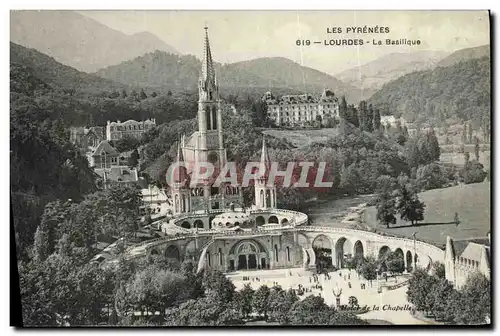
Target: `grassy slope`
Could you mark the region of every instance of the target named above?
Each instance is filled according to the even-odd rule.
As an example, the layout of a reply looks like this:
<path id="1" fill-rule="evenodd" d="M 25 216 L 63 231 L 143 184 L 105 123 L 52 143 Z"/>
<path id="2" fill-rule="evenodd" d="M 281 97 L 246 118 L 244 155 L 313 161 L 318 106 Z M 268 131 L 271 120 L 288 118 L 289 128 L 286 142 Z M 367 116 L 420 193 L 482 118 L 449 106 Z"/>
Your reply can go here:
<path id="1" fill-rule="evenodd" d="M 491 211 L 490 192 L 490 183 L 480 183 L 427 191 L 420 194 L 420 198 L 426 205 L 425 218 L 424 223 L 444 223 L 453 221 L 455 212 L 458 212 L 461 223 L 457 226 L 454 224 L 437 224 L 412 227 L 410 224 L 398 219 L 396 226 L 404 226 L 400 227 L 386 229 L 386 228 L 377 224 L 376 219 L 376 211 L 375 207 L 366 208 L 365 217 L 366 224 L 386 232 L 411 237 L 412 233 L 416 231 L 418 239 L 440 243 L 445 243 L 447 235 L 457 239 L 461 239 L 479 237 L 485 237 L 487 233 L 491 229 L 490 216 Z"/>
<path id="2" fill-rule="evenodd" d="M 303 130 L 291 130 L 269 129 L 264 129 L 263 132 L 264 134 L 272 136 L 276 138 L 284 138 L 289 141 L 294 145 L 300 148 L 308 145 L 314 142 L 324 142 L 330 137 L 336 136 L 338 132 L 338 128 L 323 128 L 325 129 Z"/>

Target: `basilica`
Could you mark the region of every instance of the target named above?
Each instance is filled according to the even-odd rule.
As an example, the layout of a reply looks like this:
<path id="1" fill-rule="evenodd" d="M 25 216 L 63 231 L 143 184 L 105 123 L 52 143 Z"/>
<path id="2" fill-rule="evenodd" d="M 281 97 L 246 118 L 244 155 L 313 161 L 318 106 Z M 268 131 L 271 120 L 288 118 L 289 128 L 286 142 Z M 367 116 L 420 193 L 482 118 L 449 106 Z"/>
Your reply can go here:
<path id="1" fill-rule="evenodd" d="M 174 218 L 162 226 L 166 233 L 173 225 L 197 234 L 197 239 L 171 248 L 171 257 L 184 259 L 199 254 L 199 244 L 205 244 L 207 248 L 201 257 L 203 266 L 224 271 L 243 269 L 262 269 L 300 266 L 303 262 L 303 251 L 298 247 L 297 235 L 282 229 L 290 228 L 307 223 L 307 215 L 298 212 L 277 209 L 276 188 L 267 184 L 268 171 L 271 163 L 265 142 L 263 140 L 259 172 L 254 182 L 255 202 L 250 208 L 244 208 L 242 189 L 239 185 L 222 183 L 215 187 L 213 179 L 206 179 L 195 185 L 190 183 L 193 172 L 193 166 L 198 162 L 210 162 L 218 172 L 228 160 L 224 143 L 219 88 L 212 58 L 207 28 L 205 28 L 204 49 L 201 72 L 198 84 L 199 91 L 198 110 L 198 130 L 189 136 L 182 136 L 177 154 L 178 169 L 172 171 L 173 176 L 167 176 L 168 181 L 172 181 L 170 188 Z M 242 239 L 242 235 L 249 238 Z"/>

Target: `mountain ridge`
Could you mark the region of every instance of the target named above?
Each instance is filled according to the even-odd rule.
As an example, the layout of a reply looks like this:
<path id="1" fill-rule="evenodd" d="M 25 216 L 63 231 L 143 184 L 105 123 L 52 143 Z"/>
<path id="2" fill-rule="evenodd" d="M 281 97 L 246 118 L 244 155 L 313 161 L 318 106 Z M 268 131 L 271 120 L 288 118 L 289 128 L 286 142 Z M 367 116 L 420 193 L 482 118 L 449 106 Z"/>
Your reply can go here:
<path id="1" fill-rule="evenodd" d="M 345 83 L 332 76 L 315 69 L 303 66 L 289 59 L 282 57 L 267 57 L 227 64 L 214 63 L 219 79 L 219 85 L 224 88 L 236 89 L 241 88 L 257 88 L 264 92 L 270 90 L 288 88 L 295 92 L 321 93 L 326 87 L 332 90 L 339 96 L 345 94 L 348 100 L 356 103 L 363 97 L 361 90 Z M 101 69 L 94 73 L 98 76 L 125 84 L 131 85 L 157 87 L 182 88 L 196 89 L 201 63 L 194 55 L 176 55 L 160 51 L 155 51 L 118 64 Z"/>
<path id="2" fill-rule="evenodd" d="M 173 53 L 179 53 L 175 49 L 150 32 L 144 32 L 128 35 L 107 26 L 91 18 L 73 11 L 62 11 L 45 10 L 41 11 L 10 11 L 10 41 L 28 48 L 33 48 L 54 58 L 59 62 L 85 72 L 94 72 L 104 67 L 122 62 L 155 50 L 163 50 Z"/>
<path id="3" fill-rule="evenodd" d="M 358 88 L 368 89 L 374 92 L 382 88 L 383 85 L 391 81 L 408 73 L 429 69 L 435 66 L 444 57 L 449 53 L 427 50 L 423 51 L 419 51 L 407 53 L 392 53 L 384 55 L 370 62 L 363 65 L 345 70 L 335 75 L 339 79 Z"/>

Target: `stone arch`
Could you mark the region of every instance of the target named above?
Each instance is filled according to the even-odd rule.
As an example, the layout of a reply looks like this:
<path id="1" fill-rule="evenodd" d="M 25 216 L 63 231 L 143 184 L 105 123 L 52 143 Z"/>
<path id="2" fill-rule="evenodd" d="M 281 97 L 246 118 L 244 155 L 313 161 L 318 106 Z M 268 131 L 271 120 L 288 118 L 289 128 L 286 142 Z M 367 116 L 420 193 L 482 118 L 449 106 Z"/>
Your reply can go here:
<path id="1" fill-rule="evenodd" d="M 268 218 L 268 223 L 271 224 L 279 224 L 279 221 L 277 217 L 273 215 Z"/>
<path id="2" fill-rule="evenodd" d="M 320 269 L 326 269 L 332 266 L 332 257 L 333 245 L 329 237 L 322 234 L 320 234 L 313 240 L 312 244 L 312 248 L 315 254 L 316 265 Z"/>
<path id="3" fill-rule="evenodd" d="M 184 249 L 184 256 L 189 258 L 194 259 L 195 258 L 197 253 L 196 244 L 195 239 L 188 241 Z"/>
<path id="4" fill-rule="evenodd" d="M 388 246 L 384 245 L 379 249 L 378 258 L 379 260 L 384 259 L 389 252 L 391 252 L 391 250 Z"/>
<path id="5" fill-rule="evenodd" d="M 256 225 L 259 226 L 264 225 L 265 223 L 265 218 L 262 216 L 257 216 L 256 219 Z"/>
<path id="6" fill-rule="evenodd" d="M 297 235 L 297 239 L 298 245 L 304 248 L 308 248 L 309 246 L 309 240 L 304 234 L 298 233 Z"/>
<path id="7" fill-rule="evenodd" d="M 175 259 L 179 261 L 180 261 L 180 252 L 177 246 L 173 245 L 171 245 L 167 247 L 165 251 L 165 257 L 168 259 Z"/>
<path id="8" fill-rule="evenodd" d="M 269 257 L 267 252 L 264 246 L 257 241 L 250 239 L 245 239 L 234 244 L 229 251 L 229 255 L 233 257 L 236 269 L 248 269 L 267 268 L 269 261 Z"/>
<path id="9" fill-rule="evenodd" d="M 287 225 L 289 222 L 287 218 L 283 218 L 281 221 L 281 225 Z"/>
<path id="10" fill-rule="evenodd" d="M 194 221 L 193 226 L 193 228 L 199 228 L 203 229 L 204 227 L 203 221 L 198 219 L 199 220 Z"/>
<path id="11" fill-rule="evenodd" d="M 345 237 L 340 237 L 335 244 L 335 263 L 337 268 L 343 268 L 345 264 L 346 258 L 350 258 L 351 256 L 351 251 L 353 251 L 353 247 L 351 242 Z"/>
<path id="12" fill-rule="evenodd" d="M 190 223 L 188 221 L 184 221 L 181 223 L 181 227 L 185 228 L 186 229 L 190 229 L 191 227 Z"/>
<path id="13" fill-rule="evenodd" d="M 364 255 L 364 247 L 361 241 L 359 240 L 357 240 L 354 245 L 353 250 L 353 254 L 354 258 L 358 259 L 363 260 L 365 256 Z"/>
<path id="14" fill-rule="evenodd" d="M 411 272 L 413 268 L 413 257 L 411 252 L 409 251 L 407 251 L 406 256 L 406 268 L 408 272 Z"/>
<path id="15" fill-rule="evenodd" d="M 394 252 L 394 254 L 396 257 L 404 260 L 404 253 L 402 249 L 401 248 L 397 248 Z"/>

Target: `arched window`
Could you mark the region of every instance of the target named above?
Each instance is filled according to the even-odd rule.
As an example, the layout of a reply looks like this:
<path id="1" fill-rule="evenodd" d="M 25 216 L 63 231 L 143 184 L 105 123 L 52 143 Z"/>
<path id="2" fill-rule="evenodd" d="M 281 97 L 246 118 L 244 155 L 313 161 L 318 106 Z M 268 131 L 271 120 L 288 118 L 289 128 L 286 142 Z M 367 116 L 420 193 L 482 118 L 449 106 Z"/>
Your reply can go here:
<path id="1" fill-rule="evenodd" d="M 205 116 L 206 120 L 207 130 L 211 130 L 212 129 L 211 120 L 210 111 L 208 105 L 205 109 Z"/>
<path id="2" fill-rule="evenodd" d="M 212 128 L 213 130 L 217 130 L 217 113 L 215 105 L 213 108 L 212 106 Z"/>

